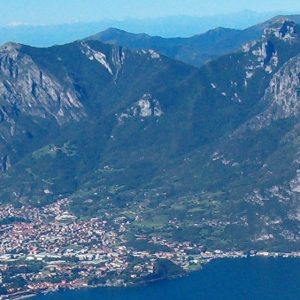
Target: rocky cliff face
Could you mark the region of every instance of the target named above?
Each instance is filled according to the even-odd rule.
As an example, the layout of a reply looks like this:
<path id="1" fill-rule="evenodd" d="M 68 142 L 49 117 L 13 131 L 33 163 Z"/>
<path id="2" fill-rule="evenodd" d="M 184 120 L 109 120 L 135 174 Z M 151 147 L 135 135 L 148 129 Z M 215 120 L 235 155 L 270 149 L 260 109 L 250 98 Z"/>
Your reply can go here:
<path id="1" fill-rule="evenodd" d="M 50 132 L 56 125 L 61 126 L 73 121 L 77 122 L 87 116 L 85 110 L 79 99 L 79 95 L 75 90 L 61 82 L 52 74 L 47 70 L 37 65 L 30 56 L 22 52 L 22 46 L 17 44 L 9 43 L 0 47 L 0 150 L 0 169 L 5 172 L 9 169 L 18 157 L 21 150 L 20 146 L 15 145 L 15 142 L 28 144 L 32 142 L 33 137 L 39 136 L 38 132 L 41 127 L 40 123 L 48 123 Z M 42 138 L 47 133 L 44 132 L 38 139 Z"/>
<path id="2" fill-rule="evenodd" d="M 261 128 L 268 125 L 273 121 L 286 118 L 299 116 L 300 110 L 300 56 L 296 56 L 287 62 L 273 77 L 266 91 L 262 101 L 263 102 L 268 104 L 268 108 L 262 113 L 257 116 L 251 123 L 250 127 L 256 127 Z"/>
<path id="3" fill-rule="evenodd" d="M 85 114 L 83 107 L 74 91 L 65 87 L 51 74 L 48 71 L 41 68 L 34 62 L 30 56 L 24 54 L 20 51 L 22 46 L 15 44 L 6 44 L 0 48 L 0 68 L 1 72 L 0 81 L 0 99 L 1 103 L 0 114 L 0 121 L 3 122 L 13 123 L 14 118 L 21 113 L 29 116 L 42 118 L 53 117 L 60 124 L 73 120 L 80 120 Z M 10 132 L 13 134 L 13 130 Z"/>

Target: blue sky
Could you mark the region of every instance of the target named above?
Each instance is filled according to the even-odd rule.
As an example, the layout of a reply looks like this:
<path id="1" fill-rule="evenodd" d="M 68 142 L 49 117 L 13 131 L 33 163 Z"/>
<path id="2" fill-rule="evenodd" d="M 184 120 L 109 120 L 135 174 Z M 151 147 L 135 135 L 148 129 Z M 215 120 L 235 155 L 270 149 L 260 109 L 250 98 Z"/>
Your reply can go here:
<path id="1" fill-rule="evenodd" d="M 187 15 L 200 16 L 236 12 L 247 9 L 259 12 L 279 11 L 290 12 L 300 12 L 300 0 L 199 0 L 0 0 L 0 10 L 1 12 L 0 25 L 16 24 L 20 23 L 33 24 L 57 24 L 73 22 L 85 22 L 106 19 L 143 18 L 168 16 L 175 15 Z"/>

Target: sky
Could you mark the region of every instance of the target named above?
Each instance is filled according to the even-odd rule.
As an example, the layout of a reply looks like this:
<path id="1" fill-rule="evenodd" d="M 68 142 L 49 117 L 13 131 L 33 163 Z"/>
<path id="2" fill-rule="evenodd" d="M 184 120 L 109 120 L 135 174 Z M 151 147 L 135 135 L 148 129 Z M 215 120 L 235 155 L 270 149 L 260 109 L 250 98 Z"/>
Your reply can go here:
<path id="1" fill-rule="evenodd" d="M 97 21 L 107 19 L 120 20 L 130 18 L 151 18 L 180 15 L 201 16 L 224 14 L 246 10 L 250 10 L 258 12 L 282 11 L 287 12 L 300 12 L 300 0 L 204 0 L 0 0 L 0 10 L 1 12 L 0 25 L 16 25 L 20 24 L 41 25 L 47 25 L 78 22 L 86 22 Z"/>

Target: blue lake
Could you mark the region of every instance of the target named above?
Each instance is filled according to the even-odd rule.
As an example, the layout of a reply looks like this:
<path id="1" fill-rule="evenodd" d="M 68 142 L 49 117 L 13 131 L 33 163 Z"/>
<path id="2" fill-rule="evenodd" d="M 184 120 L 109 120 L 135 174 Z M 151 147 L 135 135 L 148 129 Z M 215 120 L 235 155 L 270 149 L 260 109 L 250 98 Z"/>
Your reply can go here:
<path id="1" fill-rule="evenodd" d="M 186 277 L 173 280 L 167 280 L 141 287 L 129 288 L 103 288 L 74 291 L 59 292 L 52 294 L 37 296 L 31 299 L 38 300 L 161 300 L 200 300 L 198 299 L 216 300 L 300 300 L 300 259 L 288 258 L 270 258 L 266 259 L 262 258 L 251 258 L 247 259 L 229 259 L 213 261 L 207 265 L 200 271 L 192 274 Z"/>

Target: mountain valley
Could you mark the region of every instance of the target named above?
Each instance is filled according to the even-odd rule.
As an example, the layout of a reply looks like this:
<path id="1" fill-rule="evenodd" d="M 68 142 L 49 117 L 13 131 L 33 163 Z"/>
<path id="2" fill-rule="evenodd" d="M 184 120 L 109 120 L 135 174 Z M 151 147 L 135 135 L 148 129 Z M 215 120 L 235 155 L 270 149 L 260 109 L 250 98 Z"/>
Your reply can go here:
<path id="1" fill-rule="evenodd" d="M 103 237 L 109 241 L 105 245 L 123 252 L 126 247 L 132 247 L 138 251 L 147 251 L 151 240 L 154 245 L 157 240 L 191 253 L 195 244 L 197 251 L 223 253 L 250 253 L 260 251 L 277 253 L 299 251 L 300 239 L 300 155 L 300 26 L 296 16 L 275 18 L 258 27 L 251 34 L 220 29 L 206 34 L 212 36 L 210 48 L 221 47 L 206 62 L 202 55 L 192 62 L 183 57 L 192 57 L 190 51 L 175 56 L 182 43 L 189 48 L 184 39 L 176 39 L 171 47 L 173 54 L 158 46 L 162 39 L 129 34 L 115 30 L 109 30 L 94 37 L 64 45 L 40 48 L 11 43 L 0 46 L 0 204 L 15 215 L 0 219 L 5 225 L 14 226 L 15 220 L 21 218 L 24 224 L 35 222 L 31 230 L 38 230 L 38 225 L 47 231 L 47 212 L 53 222 L 66 218 L 83 222 L 83 235 L 98 234 L 106 225 L 110 232 Z M 237 43 L 226 48 L 222 42 L 214 43 L 214 35 L 227 34 L 227 43 L 232 39 Z M 60 245 L 62 231 L 51 223 L 51 227 L 56 234 L 52 239 Z M 77 222 L 64 230 L 71 230 L 70 244 L 74 242 Z M 90 246 L 85 235 L 78 247 Z M 38 233 L 37 238 L 47 247 L 46 238 Z M 174 275 L 179 272 L 175 265 Z M 184 266 L 187 261 L 179 260 Z"/>

